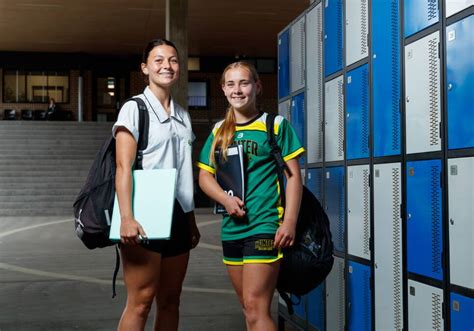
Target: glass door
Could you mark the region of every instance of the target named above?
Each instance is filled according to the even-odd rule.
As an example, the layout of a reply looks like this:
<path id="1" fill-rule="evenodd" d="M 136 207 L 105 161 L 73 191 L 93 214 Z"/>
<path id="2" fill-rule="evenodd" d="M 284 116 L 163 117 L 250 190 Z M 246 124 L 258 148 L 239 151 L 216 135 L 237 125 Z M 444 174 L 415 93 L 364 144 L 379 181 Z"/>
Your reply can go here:
<path id="1" fill-rule="evenodd" d="M 127 79 L 122 75 L 97 75 L 95 81 L 95 97 L 94 116 L 95 120 L 99 122 L 114 121 L 116 120 L 118 112 L 122 104 L 126 99 L 128 94 L 126 93 L 128 84 Z"/>

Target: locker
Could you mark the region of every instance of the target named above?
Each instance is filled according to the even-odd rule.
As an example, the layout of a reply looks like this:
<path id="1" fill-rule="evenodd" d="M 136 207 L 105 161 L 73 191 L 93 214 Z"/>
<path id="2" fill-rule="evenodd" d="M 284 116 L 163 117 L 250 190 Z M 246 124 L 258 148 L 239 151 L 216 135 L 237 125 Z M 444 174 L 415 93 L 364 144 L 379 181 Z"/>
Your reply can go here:
<path id="1" fill-rule="evenodd" d="M 322 94 L 322 42 L 321 38 L 322 32 L 322 5 L 319 4 L 309 11 L 306 16 L 306 57 L 311 60 L 306 63 L 307 78 L 306 80 L 307 96 L 307 153 L 308 163 L 323 162 L 323 138 L 322 123 L 323 119 Z"/>
<path id="2" fill-rule="evenodd" d="M 335 331 L 340 330 L 344 330 L 345 318 L 345 294 L 344 271 L 344 259 L 335 256 L 333 267 L 326 280 L 326 309 L 327 313 L 326 317 L 327 323 L 327 330 Z"/>
<path id="3" fill-rule="evenodd" d="M 325 320 L 324 297 L 324 282 L 313 290 L 307 295 L 308 299 L 308 321 L 311 326 L 321 331 L 325 330 Z"/>
<path id="4" fill-rule="evenodd" d="M 303 92 L 299 94 L 292 97 L 291 106 L 290 122 L 296 133 L 301 143 L 304 144 L 305 140 L 305 109 L 304 111 L 305 105 L 305 96 Z M 306 157 L 302 155 L 299 160 L 301 166 L 304 166 Z"/>
<path id="5" fill-rule="evenodd" d="M 446 17 L 448 17 L 469 7 L 474 5 L 474 0 L 446 0 Z"/>
<path id="6" fill-rule="evenodd" d="M 325 88 L 325 161 L 339 161 L 344 159 L 344 106 L 343 83 L 343 76 L 340 76 L 326 83 Z"/>
<path id="7" fill-rule="evenodd" d="M 369 93 L 368 70 L 368 65 L 366 64 L 348 72 L 346 78 L 346 152 L 347 150 L 346 159 L 352 159 L 365 158 L 369 157 Z"/>
<path id="8" fill-rule="evenodd" d="M 443 290 L 438 288 L 423 284 L 409 279 L 408 282 L 408 320 L 409 330 L 444 330 L 443 305 Z"/>
<path id="9" fill-rule="evenodd" d="M 279 112 L 278 110 L 279 115 L 283 116 L 284 117 L 291 123 L 291 102 L 289 99 L 284 101 L 279 104 Z"/>
<path id="10" fill-rule="evenodd" d="M 426 161 L 416 161 L 407 163 L 407 171 L 406 175 L 407 189 L 407 270 L 414 273 L 441 280 L 443 279 L 442 256 L 443 238 L 442 223 L 442 203 L 441 180 L 441 160 L 428 160 Z"/>
<path id="11" fill-rule="evenodd" d="M 345 235 L 345 214 L 344 181 L 344 167 L 326 167 L 325 198 L 325 207 L 330 223 L 330 228 L 335 249 L 341 252 L 345 251 L 344 237 Z"/>
<path id="12" fill-rule="evenodd" d="M 438 22 L 439 20 L 439 15 L 438 0 L 404 0 L 404 25 L 405 37 L 410 36 Z"/>
<path id="13" fill-rule="evenodd" d="M 436 151 L 441 150 L 440 128 L 441 124 L 440 91 L 440 69 L 439 46 L 439 32 L 435 32 L 411 44 L 405 46 L 405 80 L 406 98 L 405 102 L 406 112 L 406 149 L 408 154 L 413 153 Z"/>
<path id="14" fill-rule="evenodd" d="M 401 166 L 398 162 L 390 164 L 380 164 L 374 165 L 374 265 L 374 280 L 375 330 L 401 330 L 403 326 L 403 293 L 402 270 L 403 263 L 401 217 Z"/>
<path id="15" fill-rule="evenodd" d="M 380 157 L 400 154 L 401 149 L 400 144 L 401 136 L 400 127 L 401 123 L 400 114 L 401 82 L 400 73 L 400 24 L 399 5 L 398 0 L 392 0 L 388 1 L 372 1 L 372 26 L 377 28 L 372 29 L 372 69 L 373 91 L 372 95 L 373 105 L 373 156 Z"/>
<path id="16" fill-rule="evenodd" d="M 352 0 L 350 1 L 345 1 L 346 27 L 346 33 L 345 37 L 346 47 L 346 66 L 354 63 L 368 56 L 368 0 Z"/>
<path id="17" fill-rule="evenodd" d="M 306 185 L 311 192 L 315 195 L 318 200 L 322 203 L 323 199 L 322 190 L 322 180 L 323 170 L 322 168 L 319 168 L 315 169 L 308 169 L 308 172 L 306 180 Z"/>
<path id="18" fill-rule="evenodd" d="M 474 298 L 470 298 L 456 293 L 451 293 L 450 311 L 451 313 L 451 330 L 474 330 Z"/>
<path id="19" fill-rule="evenodd" d="M 282 32 L 281 32 L 278 38 L 278 93 L 279 99 L 283 98 L 289 95 L 290 91 L 290 80 L 289 51 L 289 31 L 288 29 Z"/>
<path id="20" fill-rule="evenodd" d="M 296 320 L 301 322 L 306 320 L 307 316 L 306 310 L 307 302 L 307 296 L 305 295 L 301 296 L 300 300 L 297 296 L 291 295 L 291 301 L 298 304 L 293 305 L 294 311 L 294 315 L 291 317 L 296 317 Z"/>
<path id="21" fill-rule="evenodd" d="M 448 183 L 449 217 L 449 240 L 450 262 L 450 279 L 452 284 L 462 286 L 474 290 L 474 202 L 474 157 L 464 158 L 448 159 Z"/>
<path id="22" fill-rule="evenodd" d="M 474 111 L 474 95 L 472 92 L 472 86 L 474 86 L 474 64 L 473 60 L 474 48 L 474 15 L 472 15 L 447 27 L 446 36 L 446 44 L 447 50 L 446 54 L 447 70 L 447 89 L 448 137 L 448 146 L 450 149 L 474 147 Z"/>
<path id="23" fill-rule="evenodd" d="M 370 197 L 369 176 L 370 174 L 369 165 L 361 165 L 359 166 L 351 166 L 347 167 L 348 179 L 347 183 L 348 191 L 348 253 L 365 259 L 370 260 Z"/>
<path id="24" fill-rule="evenodd" d="M 304 87 L 305 85 L 305 17 L 303 16 L 292 25 L 290 29 L 290 39 L 290 70 L 291 88 L 291 92 L 294 92 Z"/>
<path id="25" fill-rule="evenodd" d="M 326 77 L 342 69 L 343 65 L 343 0 L 325 0 L 324 3 L 325 6 L 324 11 L 324 66 L 325 77 Z"/>
<path id="26" fill-rule="evenodd" d="M 348 263 L 348 330 L 361 331 L 359 330 L 370 331 L 371 329 L 371 289 L 370 282 L 371 274 L 370 267 L 362 264 L 350 261 Z"/>

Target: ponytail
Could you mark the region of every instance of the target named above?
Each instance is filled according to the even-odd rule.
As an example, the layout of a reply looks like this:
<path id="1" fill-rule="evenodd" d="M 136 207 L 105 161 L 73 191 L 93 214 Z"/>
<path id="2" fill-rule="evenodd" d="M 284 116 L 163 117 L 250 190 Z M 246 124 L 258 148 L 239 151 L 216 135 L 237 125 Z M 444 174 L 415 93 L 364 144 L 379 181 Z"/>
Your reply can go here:
<path id="1" fill-rule="evenodd" d="M 211 147 L 210 155 L 210 159 L 213 164 L 217 166 L 215 155 L 215 150 L 220 149 L 221 156 L 227 161 L 227 152 L 228 148 L 233 142 L 233 138 L 235 131 L 235 126 L 236 122 L 233 108 L 230 105 L 226 113 L 225 118 L 222 124 L 216 133 Z"/>

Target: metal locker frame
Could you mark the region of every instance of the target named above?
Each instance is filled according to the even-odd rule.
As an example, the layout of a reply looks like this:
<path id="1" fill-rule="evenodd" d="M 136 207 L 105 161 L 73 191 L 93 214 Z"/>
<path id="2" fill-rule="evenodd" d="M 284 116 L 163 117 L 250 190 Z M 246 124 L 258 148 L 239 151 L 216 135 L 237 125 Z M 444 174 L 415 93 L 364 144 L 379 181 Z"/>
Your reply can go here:
<path id="1" fill-rule="evenodd" d="M 345 134 L 346 140 L 346 159 L 351 159 L 366 158 L 370 156 L 369 143 L 369 81 L 368 64 L 365 64 L 346 73 L 346 130 Z"/>
<path id="2" fill-rule="evenodd" d="M 309 325 L 321 331 L 325 330 L 325 320 L 324 297 L 325 293 L 324 288 L 324 282 L 316 288 L 310 292 L 309 292 L 307 296 L 308 300 L 308 321 Z"/>
<path id="3" fill-rule="evenodd" d="M 295 22 L 290 28 L 290 89 L 292 93 L 303 88 L 305 85 L 305 16 L 303 16 Z"/>
<path id="4" fill-rule="evenodd" d="M 331 331 L 344 330 L 345 322 L 345 291 L 344 260 L 343 258 L 335 257 L 333 267 L 330 273 L 326 279 L 326 304 L 327 310 L 326 321 L 326 330 Z"/>
<path id="5" fill-rule="evenodd" d="M 291 123 L 291 100 L 289 99 L 286 100 L 280 103 L 279 102 L 278 114 L 284 117 Z"/>
<path id="6" fill-rule="evenodd" d="M 306 184 L 307 188 L 315 195 L 318 200 L 322 203 L 323 199 L 322 188 L 323 168 L 313 168 L 307 170 Z"/>
<path id="7" fill-rule="evenodd" d="M 307 153 L 308 163 L 323 162 L 323 133 L 322 126 L 323 116 L 322 90 L 323 86 L 322 65 L 322 42 L 321 38 L 322 32 L 322 6 L 321 3 L 308 12 L 306 16 L 306 56 L 308 60 L 306 67 L 307 74 L 306 78 L 307 120 Z"/>
<path id="8" fill-rule="evenodd" d="M 293 96 L 291 100 L 291 114 L 290 116 L 291 120 L 290 122 L 293 128 L 301 143 L 304 144 L 305 140 L 305 94 L 306 93 L 302 92 Z M 306 156 L 302 155 L 299 159 L 299 163 L 304 168 Z"/>
<path id="9" fill-rule="evenodd" d="M 344 42 L 343 33 L 343 0 L 325 0 L 324 3 L 324 63 L 324 75 L 326 77 L 342 69 L 343 67 L 343 40 Z"/>
<path id="10" fill-rule="evenodd" d="M 348 330 L 360 331 L 358 330 L 370 331 L 372 327 L 371 290 L 371 267 L 352 261 L 348 261 L 348 304 L 347 302 L 348 309 Z"/>
<path id="11" fill-rule="evenodd" d="M 402 201 L 401 190 L 401 163 L 374 164 L 374 265 L 374 282 L 375 330 L 401 330 L 403 326 L 403 275 L 402 234 L 401 205 Z"/>
<path id="12" fill-rule="evenodd" d="M 474 66 L 472 56 L 474 45 L 474 15 L 471 15 L 451 25 L 446 28 L 446 54 L 447 76 L 447 100 L 448 134 L 448 145 L 449 149 L 464 148 L 474 147 L 474 109 L 472 106 L 474 103 L 474 96 L 472 92 L 472 86 L 474 86 Z"/>
<path id="13" fill-rule="evenodd" d="M 405 101 L 406 117 L 406 148 L 407 154 L 424 152 L 437 151 L 441 150 L 441 140 L 440 136 L 441 118 L 440 74 L 439 41 L 439 31 L 437 31 L 415 42 L 405 46 L 405 93 L 406 97 Z"/>
<path id="14" fill-rule="evenodd" d="M 360 257 L 370 261 L 370 189 L 369 185 L 370 171 L 369 165 L 359 165 L 357 166 L 348 166 L 347 171 L 348 177 L 347 181 L 348 217 L 347 225 L 348 239 L 348 254 Z"/>
<path id="15" fill-rule="evenodd" d="M 407 271 L 440 280 L 443 279 L 442 253 L 443 247 L 442 210 L 441 166 L 441 160 L 425 160 L 423 161 L 417 161 L 407 162 L 406 179 L 407 239 Z"/>
<path id="16" fill-rule="evenodd" d="M 446 17 L 452 16 L 452 15 L 461 11 L 469 7 L 470 6 L 474 5 L 474 0 L 446 0 Z"/>
<path id="17" fill-rule="evenodd" d="M 474 188 L 474 157 L 463 158 L 448 159 L 448 178 L 449 224 L 450 280 L 452 284 L 465 287 L 474 290 Z"/>
<path id="18" fill-rule="evenodd" d="M 450 311 L 451 323 L 451 330 L 455 331 L 460 330 L 474 330 L 474 298 L 470 298 L 456 293 L 451 293 Z"/>
<path id="19" fill-rule="evenodd" d="M 438 288 L 408 279 L 408 326 L 409 330 L 444 330 L 443 305 L 444 300 L 443 297 L 443 290 Z"/>
<path id="20" fill-rule="evenodd" d="M 340 161 L 344 159 L 344 110 L 343 77 L 342 75 L 330 81 L 325 83 L 325 131 L 325 161 Z"/>
<path id="21" fill-rule="evenodd" d="M 278 39 L 278 95 L 279 99 L 286 97 L 290 94 L 290 62 L 289 55 L 290 57 L 289 40 L 289 29 L 286 29 L 279 34 Z"/>
<path id="22" fill-rule="evenodd" d="M 330 222 L 330 228 L 335 250 L 342 252 L 345 252 L 345 244 L 344 240 L 345 234 L 345 216 L 344 175 L 344 169 L 341 165 L 340 167 L 329 167 L 324 170 L 326 171 L 325 178 L 326 182 L 325 187 L 325 209 Z"/>
<path id="23" fill-rule="evenodd" d="M 407 37 L 412 35 L 438 22 L 439 20 L 439 15 L 438 0 L 404 0 L 404 36 Z"/>
<path id="24" fill-rule="evenodd" d="M 346 29 L 345 39 L 346 51 L 346 67 L 368 56 L 369 51 L 368 48 L 368 28 L 369 30 L 368 22 L 368 0 L 351 0 L 349 1 L 345 1 L 345 15 L 346 23 L 345 21 Z"/>
<path id="25" fill-rule="evenodd" d="M 372 105 L 373 109 L 373 156 L 378 157 L 387 156 L 400 154 L 401 150 L 401 117 L 400 113 L 401 105 L 400 99 L 401 95 L 400 30 L 400 24 L 399 5 L 398 0 L 392 0 L 390 1 L 372 1 L 372 26 L 377 28 L 372 28 L 372 73 L 372 90 L 371 97 L 373 101 Z"/>

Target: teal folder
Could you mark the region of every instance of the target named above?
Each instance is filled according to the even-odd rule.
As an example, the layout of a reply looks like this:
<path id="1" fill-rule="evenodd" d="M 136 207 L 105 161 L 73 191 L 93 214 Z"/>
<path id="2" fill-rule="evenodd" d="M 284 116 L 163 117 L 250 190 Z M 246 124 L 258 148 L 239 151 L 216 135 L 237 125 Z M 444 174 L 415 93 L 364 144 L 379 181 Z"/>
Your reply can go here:
<path id="1" fill-rule="evenodd" d="M 176 179 L 177 173 L 176 169 L 154 169 L 152 170 L 137 170 L 133 171 L 133 182 L 132 205 L 134 217 L 142 226 L 149 240 L 164 239 L 169 239 L 170 236 L 176 189 Z M 120 230 L 121 220 L 118 200 L 115 194 L 114 208 L 112 215 L 111 227 L 109 237 L 112 241 L 120 241 Z"/>

